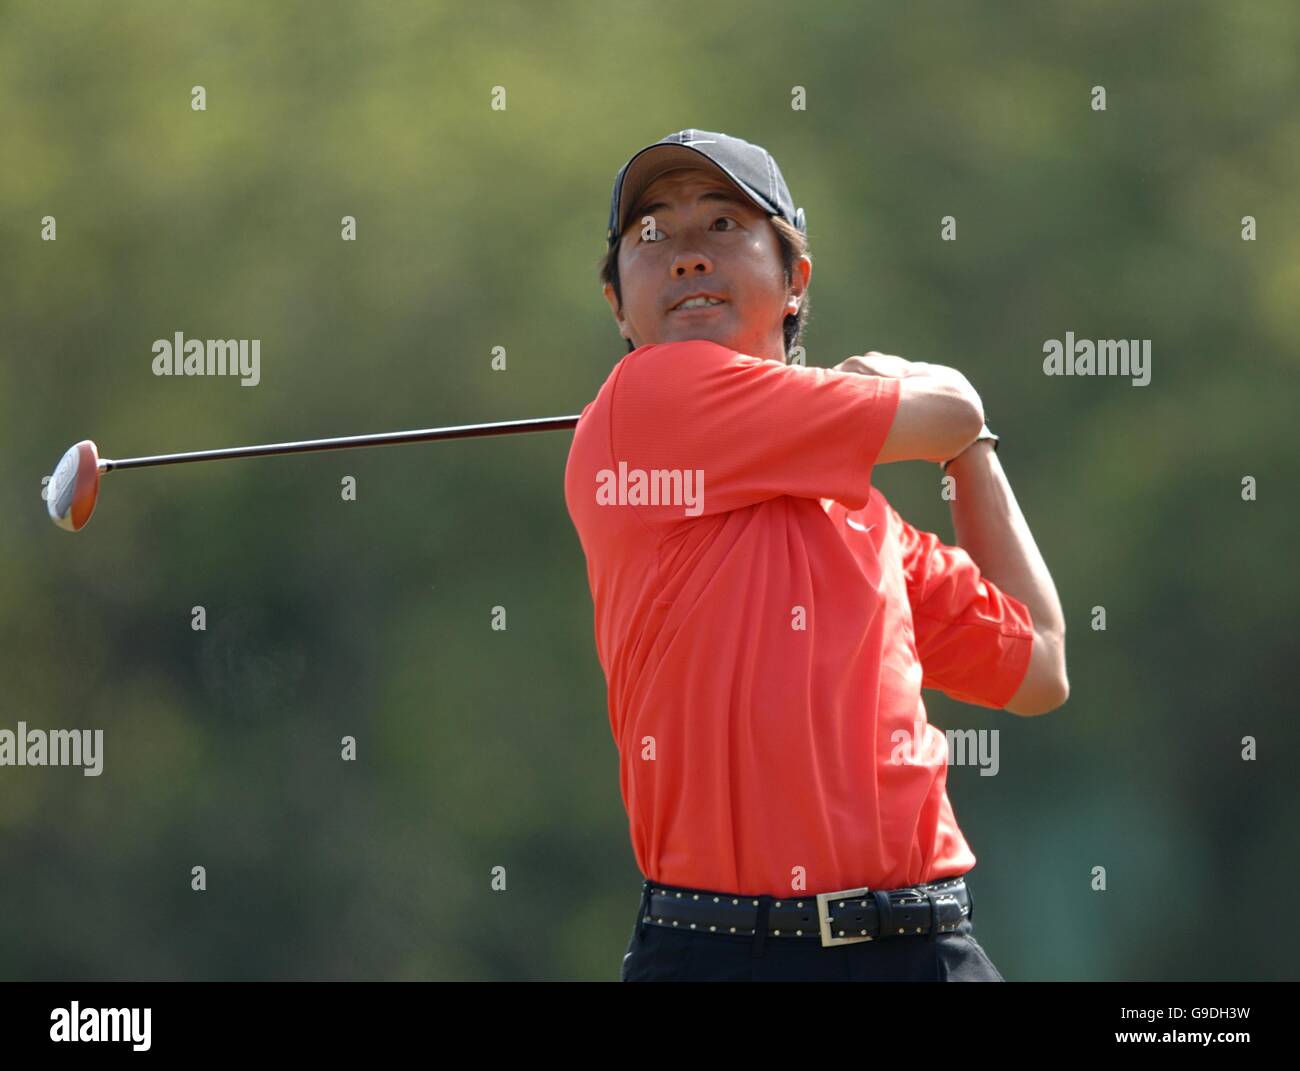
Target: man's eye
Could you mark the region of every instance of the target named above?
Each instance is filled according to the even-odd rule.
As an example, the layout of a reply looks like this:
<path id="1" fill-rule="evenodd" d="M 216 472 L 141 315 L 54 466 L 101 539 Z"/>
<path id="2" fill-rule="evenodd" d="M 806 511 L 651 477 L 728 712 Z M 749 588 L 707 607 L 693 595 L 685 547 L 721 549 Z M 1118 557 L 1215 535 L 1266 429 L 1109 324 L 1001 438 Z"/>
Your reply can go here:
<path id="1" fill-rule="evenodd" d="M 649 237 L 647 237 L 644 228 L 642 232 L 643 240 L 649 243 L 652 243 L 662 239 L 663 233 L 656 228 L 649 231 Z M 738 221 L 732 217 L 721 216 L 715 220 L 715 225 L 720 222 L 727 221 L 739 226 Z M 734 230 L 734 228 L 726 228 L 727 231 Z M 654 238 L 657 234 L 660 238 Z"/>

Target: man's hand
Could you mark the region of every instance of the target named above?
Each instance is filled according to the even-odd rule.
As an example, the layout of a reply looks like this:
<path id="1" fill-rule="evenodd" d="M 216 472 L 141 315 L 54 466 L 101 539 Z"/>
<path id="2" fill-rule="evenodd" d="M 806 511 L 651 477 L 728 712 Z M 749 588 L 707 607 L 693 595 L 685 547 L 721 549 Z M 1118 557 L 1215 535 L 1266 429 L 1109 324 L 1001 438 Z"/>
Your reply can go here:
<path id="1" fill-rule="evenodd" d="M 898 356 L 883 354 L 876 351 L 869 351 L 864 355 L 856 355 L 850 357 L 833 368 L 838 371 L 894 378 L 905 378 L 918 375 L 942 376 L 946 374 L 966 379 L 956 370 L 943 366 L 917 361 L 910 361 Z"/>
<path id="2" fill-rule="evenodd" d="M 964 450 L 981 431 L 984 423 L 982 402 L 967 378 L 957 370 L 947 366 L 909 361 L 897 356 L 871 351 L 865 354 L 852 356 L 833 368 L 837 371 L 905 380 L 897 414 L 877 463 L 915 459 L 940 464 Z"/>
<path id="3" fill-rule="evenodd" d="M 904 378 L 917 373 L 917 369 L 929 367 L 916 362 L 911 362 L 897 356 L 882 354 L 876 351 L 870 351 L 864 355 L 851 356 L 833 368 L 837 371 L 893 378 Z"/>

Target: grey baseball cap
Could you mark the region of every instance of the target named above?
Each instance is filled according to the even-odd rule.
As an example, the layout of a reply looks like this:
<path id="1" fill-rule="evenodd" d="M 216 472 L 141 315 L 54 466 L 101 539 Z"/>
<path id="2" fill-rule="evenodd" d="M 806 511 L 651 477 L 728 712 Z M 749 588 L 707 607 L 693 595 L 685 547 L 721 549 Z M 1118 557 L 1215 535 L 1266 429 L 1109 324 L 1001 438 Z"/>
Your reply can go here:
<path id="1" fill-rule="evenodd" d="M 608 246 L 613 247 L 621 234 L 626 215 L 649 184 L 662 173 L 682 167 L 714 166 L 767 214 L 780 216 L 806 236 L 807 232 L 804 209 L 796 208 L 786 183 L 772 155 L 761 147 L 723 133 L 690 128 L 669 135 L 635 153 L 619 171 L 614 182 L 607 233 Z"/>

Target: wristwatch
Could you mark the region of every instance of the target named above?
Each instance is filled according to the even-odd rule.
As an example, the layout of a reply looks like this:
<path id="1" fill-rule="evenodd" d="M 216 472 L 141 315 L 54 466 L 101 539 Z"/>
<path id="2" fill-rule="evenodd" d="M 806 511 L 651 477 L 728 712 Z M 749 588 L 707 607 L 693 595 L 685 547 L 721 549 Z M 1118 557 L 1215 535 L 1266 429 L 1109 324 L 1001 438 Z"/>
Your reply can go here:
<path id="1" fill-rule="evenodd" d="M 996 451 L 998 447 L 999 437 L 989 429 L 987 423 L 985 423 L 976 438 L 965 448 L 957 455 L 941 463 L 941 468 L 946 474 L 947 466 L 967 449 L 975 443 L 985 440 L 993 442 L 993 449 Z"/>

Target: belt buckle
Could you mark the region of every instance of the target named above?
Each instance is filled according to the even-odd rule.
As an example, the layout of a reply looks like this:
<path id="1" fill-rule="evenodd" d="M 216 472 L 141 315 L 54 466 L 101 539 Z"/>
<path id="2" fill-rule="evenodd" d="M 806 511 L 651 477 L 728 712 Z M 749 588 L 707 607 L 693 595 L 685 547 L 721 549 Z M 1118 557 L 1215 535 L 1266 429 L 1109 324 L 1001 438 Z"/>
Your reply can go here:
<path id="1" fill-rule="evenodd" d="M 827 947 L 874 940 L 872 936 L 859 934 L 854 936 L 840 937 L 832 937 L 829 913 L 829 903 L 833 900 L 848 900 L 864 898 L 869 891 L 868 886 L 816 895 L 820 931 L 821 945 Z"/>

